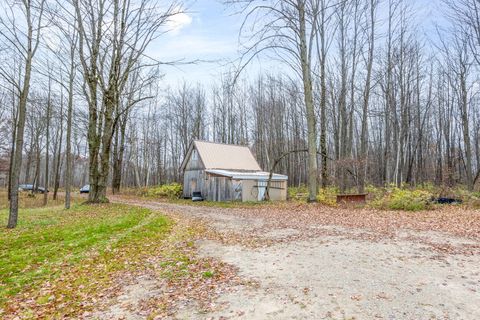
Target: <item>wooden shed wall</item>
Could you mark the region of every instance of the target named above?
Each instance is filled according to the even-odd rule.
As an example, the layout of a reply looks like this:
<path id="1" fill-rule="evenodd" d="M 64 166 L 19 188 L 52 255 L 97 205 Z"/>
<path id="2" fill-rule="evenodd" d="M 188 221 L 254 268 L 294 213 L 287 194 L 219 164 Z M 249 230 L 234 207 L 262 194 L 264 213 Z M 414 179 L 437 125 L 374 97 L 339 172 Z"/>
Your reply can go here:
<path id="1" fill-rule="evenodd" d="M 234 201 L 236 200 L 241 201 L 242 197 L 242 192 L 241 181 L 237 180 L 233 180 L 230 178 L 226 177 L 207 174 L 208 178 L 204 180 L 204 192 L 202 192 L 206 200 L 213 201 Z"/>
<path id="2" fill-rule="evenodd" d="M 193 192 L 199 191 L 203 193 L 205 181 L 204 175 L 204 171 L 202 170 L 190 170 L 184 172 L 183 195 L 186 199 L 191 197 Z"/>
<path id="3" fill-rule="evenodd" d="M 204 174 L 204 166 L 198 154 L 197 150 L 193 149 L 191 153 L 187 163 L 185 167 L 183 183 L 183 197 L 187 198 L 191 197 L 193 192 L 200 191 L 203 195 L 205 175 Z"/>

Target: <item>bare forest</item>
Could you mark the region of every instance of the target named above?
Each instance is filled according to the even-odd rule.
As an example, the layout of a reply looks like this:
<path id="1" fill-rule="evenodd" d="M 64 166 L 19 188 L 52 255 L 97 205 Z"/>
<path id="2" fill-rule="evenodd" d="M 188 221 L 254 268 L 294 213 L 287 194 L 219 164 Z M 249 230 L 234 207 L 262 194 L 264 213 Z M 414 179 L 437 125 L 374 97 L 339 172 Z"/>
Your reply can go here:
<path id="1" fill-rule="evenodd" d="M 188 81 L 188 68 L 197 64 L 217 62 L 197 60 L 158 61 L 150 54 L 152 45 L 170 32 L 170 22 L 177 15 L 189 10 L 188 4 L 176 1 L 122 0 L 31 0 L 7 1 L 1 3 L 0 24 L 0 185 L 9 189 L 10 205 L 9 227 L 15 227 L 17 218 L 19 183 L 49 188 L 51 193 L 66 192 L 68 209 L 70 192 L 90 183 L 89 202 L 106 202 L 107 192 L 117 193 L 124 188 L 141 187 L 181 181 L 180 165 L 193 138 L 197 139 L 250 146 L 264 170 L 269 171 L 276 163 L 276 171 L 289 176 L 289 186 L 309 185 L 310 200 L 314 200 L 318 187 L 337 186 L 341 192 L 365 192 L 366 186 L 433 184 L 446 187 L 458 185 L 473 190 L 480 177 L 480 21 L 480 3 L 476 0 L 445 1 L 437 11 L 439 23 L 429 27 L 430 33 L 420 32 L 411 0 L 341 0 L 225 1 L 224 7 L 242 22 L 238 34 L 238 54 L 213 81 Z M 177 68 L 185 70 L 187 76 L 181 84 L 166 84 L 163 76 Z M 275 61 L 278 68 L 261 68 L 261 60 Z"/>

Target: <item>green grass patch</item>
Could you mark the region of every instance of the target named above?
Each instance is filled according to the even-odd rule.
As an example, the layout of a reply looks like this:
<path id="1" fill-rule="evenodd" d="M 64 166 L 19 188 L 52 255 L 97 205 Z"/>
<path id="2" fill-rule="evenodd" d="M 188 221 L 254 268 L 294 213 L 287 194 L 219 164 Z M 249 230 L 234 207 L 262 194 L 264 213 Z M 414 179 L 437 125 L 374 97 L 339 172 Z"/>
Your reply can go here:
<path id="1" fill-rule="evenodd" d="M 206 271 L 202 273 L 202 276 L 205 278 L 212 278 L 214 276 L 214 272 L 210 271 Z"/>
<path id="2" fill-rule="evenodd" d="M 93 205 L 81 205 L 75 204 L 71 210 L 64 210 L 61 206 L 20 210 L 18 227 L 12 230 L 0 229 L 0 307 L 12 296 L 25 290 L 33 290 L 44 282 L 54 280 L 63 274 L 67 270 L 82 264 L 82 262 L 94 256 L 103 257 L 104 262 L 112 258 L 112 254 L 116 249 L 134 245 L 141 246 L 144 239 L 164 236 L 169 230 L 170 222 L 166 217 L 143 208 L 115 204 Z M 8 211 L 0 209 L 0 223 L 6 224 Z M 104 270 L 114 270 L 119 266 L 107 264 Z M 39 304 L 48 302 L 48 297 L 38 297 Z M 86 282 L 90 281 L 87 276 Z M 82 278 L 76 279 L 81 282 Z"/>

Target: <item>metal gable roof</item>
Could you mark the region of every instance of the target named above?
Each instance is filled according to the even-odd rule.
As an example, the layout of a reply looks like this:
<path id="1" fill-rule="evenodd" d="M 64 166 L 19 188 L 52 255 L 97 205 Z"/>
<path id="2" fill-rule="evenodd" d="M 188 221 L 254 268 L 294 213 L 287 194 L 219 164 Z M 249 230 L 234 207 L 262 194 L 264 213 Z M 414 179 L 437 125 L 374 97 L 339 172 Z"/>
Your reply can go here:
<path id="1" fill-rule="evenodd" d="M 200 158 L 206 169 L 242 170 L 249 171 L 262 171 L 251 151 L 248 147 L 244 146 L 224 144 L 201 141 L 194 141 L 193 143 L 198 153 Z"/>

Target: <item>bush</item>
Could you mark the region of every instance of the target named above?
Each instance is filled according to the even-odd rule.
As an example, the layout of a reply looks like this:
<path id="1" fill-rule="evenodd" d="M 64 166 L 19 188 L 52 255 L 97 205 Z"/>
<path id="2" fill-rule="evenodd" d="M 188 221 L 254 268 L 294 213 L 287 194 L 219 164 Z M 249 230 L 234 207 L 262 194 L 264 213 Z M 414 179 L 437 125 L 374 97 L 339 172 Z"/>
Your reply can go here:
<path id="1" fill-rule="evenodd" d="M 457 187 L 450 189 L 442 190 L 442 196 L 450 197 L 462 200 L 463 203 L 466 207 L 474 209 L 480 209 L 480 192 L 476 191 L 470 191 L 461 186 L 457 186 Z"/>
<path id="2" fill-rule="evenodd" d="M 182 194 L 183 188 L 181 184 L 177 183 L 173 183 L 169 184 L 166 184 L 157 186 L 142 190 L 142 195 L 148 197 L 162 197 L 166 198 L 173 199 L 179 198 Z"/>
<path id="3" fill-rule="evenodd" d="M 326 187 L 328 188 L 324 188 L 320 189 L 317 195 L 317 201 L 322 204 L 330 206 L 335 206 L 337 205 L 336 201 L 336 197 L 338 193 L 338 189 L 334 187 Z"/>
<path id="4" fill-rule="evenodd" d="M 324 189 L 320 189 L 318 193 L 316 198 L 318 202 L 327 205 L 332 206 L 336 206 L 336 200 L 337 188 L 333 187 L 329 187 Z M 308 188 L 305 184 L 297 187 L 288 187 L 288 198 L 293 200 L 297 200 L 306 201 L 308 198 Z"/>
<path id="5" fill-rule="evenodd" d="M 378 187 L 371 185 L 367 185 L 365 189 L 365 190 L 367 194 L 367 199 L 376 201 L 384 197 L 387 191 L 387 189 L 383 187 Z"/>
<path id="6" fill-rule="evenodd" d="M 418 211 L 423 210 L 430 209 L 432 205 L 431 200 L 433 196 L 431 192 L 426 190 L 418 189 L 413 190 L 407 189 L 396 188 L 388 189 L 384 196 L 372 202 L 373 206 L 378 208 L 395 210 Z"/>
<path id="7" fill-rule="evenodd" d="M 297 187 L 288 187 L 288 197 L 289 199 L 306 200 L 308 197 L 308 189 L 306 185 L 301 185 Z"/>

